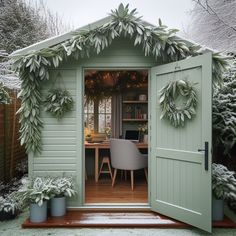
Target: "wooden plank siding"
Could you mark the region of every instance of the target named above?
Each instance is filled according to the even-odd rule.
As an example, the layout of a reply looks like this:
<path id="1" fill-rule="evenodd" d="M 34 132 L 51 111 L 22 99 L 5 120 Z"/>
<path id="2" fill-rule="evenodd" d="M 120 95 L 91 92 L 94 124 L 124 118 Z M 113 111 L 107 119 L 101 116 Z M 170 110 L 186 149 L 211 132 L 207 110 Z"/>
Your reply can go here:
<path id="1" fill-rule="evenodd" d="M 55 172 L 59 172 L 60 176 L 63 172 L 75 172 L 76 170 L 76 110 L 75 112 L 77 102 L 76 101 L 76 70 L 65 70 L 64 69 L 60 70 L 50 71 L 50 80 L 46 82 L 43 86 L 42 93 L 42 97 L 45 97 L 48 91 L 53 87 L 55 88 L 60 87 L 68 89 L 72 95 L 75 102 L 74 107 L 72 111 L 67 113 L 61 120 L 58 120 L 51 115 L 50 113 L 46 112 L 42 109 L 41 116 L 44 123 L 44 127 L 42 131 L 42 153 L 35 155 L 33 164 L 33 168 L 34 172 L 40 174 L 41 171 L 45 172 L 49 175 L 51 171 Z M 58 71 L 61 75 L 63 81 L 60 81 L 57 77 Z"/>
<path id="2" fill-rule="evenodd" d="M 25 148 L 20 145 L 19 136 L 19 131 L 20 127 L 19 120 L 19 115 L 14 114 L 19 108 L 21 103 L 19 99 L 17 99 L 17 94 L 13 91 L 9 91 L 12 100 L 11 104 L 4 105 L 0 105 L 0 180 L 4 180 L 6 181 L 14 177 L 17 173 L 15 169 L 16 166 L 19 162 L 27 157 L 25 150 Z M 14 127 L 14 121 L 15 123 L 15 130 Z"/>
<path id="3" fill-rule="evenodd" d="M 60 86 L 65 86 L 67 90 L 71 93 L 75 102 L 73 110 L 67 114 L 59 121 L 51 116 L 50 114 L 43 111 L 43 106 L 41 115 L 44 123 L 44 127 L 42 131 L 42 150 L 41 154 L 31 155 L 32 159 L 30 162 L 30 166 L 31 174 L 35 176 L 40 175 L 75 175 L 77 180 L 79 194 L 77 199 L 69 202 L 69 206 L 78 207 L 82 205 L 84 201 L 84 181 L 83 176 L 84 166 L 84 162 L 83 158 L 84 154 L 83 139 L 83 114 L 84 110 L 83 103 L 83 85 L 84 81 L 83 74 L 85 68 L 111 68 L 116 69 L 135 68 L 139 69 L 148 68 L 157 64 L 153 57 L 145 57 L 141 47 L 140 46 L 134 47 L 132 40 L 122 39 L 113 40 L 113 44 L 98 55 L 93 55 L 87 59 L 82 59 L 78 61 L 70 59 L 64 63 L 57 69 L 50 71 L 50 80 L 44 83 L 42 90 L 42 97 L 45 97 L 50 88 L 59 86 L 59 84 L 55 84 L 56 75 L 59 71 L 64 79 Z"/>

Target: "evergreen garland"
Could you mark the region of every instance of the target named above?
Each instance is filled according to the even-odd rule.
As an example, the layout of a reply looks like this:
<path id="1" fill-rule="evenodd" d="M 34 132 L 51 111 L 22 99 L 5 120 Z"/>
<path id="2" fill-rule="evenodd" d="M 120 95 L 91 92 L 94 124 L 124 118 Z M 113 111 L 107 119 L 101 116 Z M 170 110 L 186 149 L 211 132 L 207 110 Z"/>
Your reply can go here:
<path id="1" fill-rule="evenodd" d="M 25 143 L 27 152 L 40 152 L 41 148 L 41 131 L 43 123 L 40 119 L 40 106 L 41 102 L 40 95 L 40 88 L 41 82 L 49 79 L 48 68 L 58 68 L 61 61 L 70 56 L 76 59 L 86 57 L 90 57 L 94 52 L 98 54 L 110 45 L 115 38 L 122 36 L 129 38 L 134 41 L 134 45 L 141 45 L 146 56 L 153 55 L 156 59 L 161 58 L 164 63 L 184 59 L 190 56 L 195 56 L 201 54 L 201 50 L 200 46 L 194 45 L 189 46 L 185 41 L 180 39 L 176 35 L 177 29 L 168 29 L 159 19 L 159 27 L 154 27 L 146 26 L 140 17 L 136 17 L 137 12 L 136 9 L 130 11 L 128 5 L 124 7 L 121 3 L 119 8 L 111 12 L 111 21 L 95 29 L 75 32 L 71 39 L 50 48 L 45 48 L 41 50 L 32 52 L 22 56 L 15 56 L 14 60 L 14 64 L 22 82 L 22 92 L 21 90 L 22 104 L 19 111 L 21 116 L 20 120 L 21 126 L 20 132 L 21 144 Z M 215 84 L 221 81 L 221 74 L 227 64 L 227 60 L 219 54 L 213 54 L 213 75 Z"/>

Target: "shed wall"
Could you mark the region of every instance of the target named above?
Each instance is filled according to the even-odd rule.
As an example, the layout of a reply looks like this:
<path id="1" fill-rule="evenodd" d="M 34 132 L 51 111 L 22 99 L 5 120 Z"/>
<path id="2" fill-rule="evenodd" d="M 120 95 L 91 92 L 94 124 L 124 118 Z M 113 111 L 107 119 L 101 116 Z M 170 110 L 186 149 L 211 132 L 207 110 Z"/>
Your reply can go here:
<path id="1" fill-rule="evenodd" d="M 42 131 L 42 154 L 31 155 L 30 166 L 30 173 L 35 176 L 40 175 L 62 175 L 63 173 L 66 175 L 75 175 L 77 181 L 79 194 L 77 199 L 69 203 L 69 206 L 78 206 L 82 205 L 84 197 L 83 189 L 84 184 L 82 171 L 83 169 L 83 155 L 84 151 L 83 144 L 83 110 L 83 68 L 112 68 L 116 69 L 121 68 L 149 68 L 158 63 L 151 57 L 145 57 L 141 47 L 134 47 L 132 40 L 120 39 L 114 40 L 111 46 L 98 55 L 94 55 L 89 58 L 78 61 L 71 60 L 61 65 L 59 69 L 51 71 L 50 76 L 50 80 L 44 83 L 42 90 L 42 97 L 45 97 L 50 88 L 58 86 L 58 83 L 54 83 L 56 76 L 59 70 L 63 78 L 63 82 L 61 85 L 66 87 L 72 95 L 75 102 L 73 111 L 68 113 L 59 121 L 47 113 L 42 110 L 41 116 L 44 123 L 44 127 Z"/>

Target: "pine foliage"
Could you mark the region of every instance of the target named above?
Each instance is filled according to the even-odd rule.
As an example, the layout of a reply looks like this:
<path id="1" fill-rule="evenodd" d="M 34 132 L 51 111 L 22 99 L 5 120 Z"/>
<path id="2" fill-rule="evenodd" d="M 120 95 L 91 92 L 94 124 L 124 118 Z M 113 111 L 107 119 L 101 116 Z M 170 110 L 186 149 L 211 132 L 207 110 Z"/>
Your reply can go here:
<path id="1" fill-rule="evenodd" d="M 34 8 L 27 4 L 22 0 L 4 0 L 3 4 L 0 8 L 0 39 L 1 37 L 0 44 L 0 49 L 5 49 L 6 53 L 10 53 L 17 49 L 25 47 L 39 41 L 43 40 L 49 36 L 46 23 L 42 21 L 42 17 L 36 12 Z"/>
<path id="2" fill-rule="evenodd" d="M 236 59 L 234 63 L 231 69 L 230 69 L 225 73 L 222 86 L 216 87 L 213 98 L 213 132 L 214 144 L 215 146 L 219 145 L 224 148 L 224 154 L 230 156 L 230 151 L 236 143 Z"/>

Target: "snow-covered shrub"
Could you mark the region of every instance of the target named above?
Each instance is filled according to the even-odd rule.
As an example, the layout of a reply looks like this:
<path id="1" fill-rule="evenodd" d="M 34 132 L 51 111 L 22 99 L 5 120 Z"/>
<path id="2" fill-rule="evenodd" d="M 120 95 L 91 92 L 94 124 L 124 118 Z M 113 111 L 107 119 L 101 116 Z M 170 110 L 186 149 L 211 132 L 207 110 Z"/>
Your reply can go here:
<path id="1" fill-rule="evenodd" d="M 217 164 L 213 163 L 212 166 L 212 189 L 214 196 L 218 199 L 222 199 L 228 201 L 236 201 L 236 183 L 235 172 L 231 171 L 230 171 L 224 166 L 220 164 Z"/>
<path id="2" fill-rule="evenodd" d="M 230 156 L 230 151 L 236 143 L 236 60 L 233 67 L 225 74 L 222 86 L 215 89 L 213 97 L 213 143 L 215 147 L 219 145 L 223 148 L 224 154 Z"/>
<path id="3" fill-rule="evenodd" d="M 3 197 L 4 196 L 0 196 L 0 212 L 3 212 L 15 214 L 21 209 L 21 205 L 19 201 L 18 200 L 14 195 L 14 193 L 10 193 L 12 194 L 9 194 Z"/>

